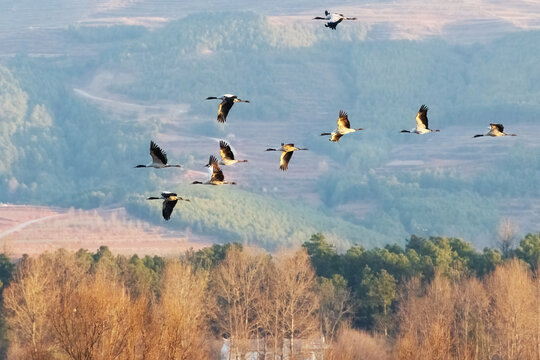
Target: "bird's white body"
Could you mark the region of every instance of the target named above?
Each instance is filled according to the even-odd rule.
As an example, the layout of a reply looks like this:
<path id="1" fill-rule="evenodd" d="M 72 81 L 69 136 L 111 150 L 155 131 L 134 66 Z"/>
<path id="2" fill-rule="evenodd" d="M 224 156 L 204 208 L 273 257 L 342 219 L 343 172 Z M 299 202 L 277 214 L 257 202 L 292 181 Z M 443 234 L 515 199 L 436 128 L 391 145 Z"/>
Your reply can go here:
<path id="1" fill-rule="evenodd" d="M 166 165 L 160 162 L 153 162 L 145 166 L 145 167 L 158 168 L 163 168 L 176 167 L 180 167 L 182 166 L 176 165 L 170 165 L 168 164 Z"/>
<path id="2" fill-rule="evenodd" d="M 239 99 L 236 95 L 232 94 L 225 94 L 219 97 L 207 97 L 206 100 L 222 100 L 218 107 L 218 115 L 217 120 L 221 123 L 225 123 L 228 114 L 234 103 L 238 102 L 242 102 L 249 103 L 249 100 L 245 100 Z"/>
<path id="3" fill-rule="evenodd" d="M 299 148 L 295 146 L 291 143 L 289 144 L 281 143 L 281 147 L 279 148 L 273 149 L 275 148 L 269 148 L 265 150 L 268 151 L 281 151 L 280 164 L 280 169 L 285 172 L 288 168 L 288 164 L 291 158 L 294 151 L 305 150 L 309 150 L 306 148 Z"/>
<path id="4" fill-rule="evenodd" d="M 362 128 L 351 128 L 350 123 L 348 119 L 348 114 L 344 111 L 340 109 L 339 116 L 337 123 L 337 128 L 333 132 L 329 133 L 322 133 L 321 136 L 330 135 L 330 141 L 334 142 L 338 142 L 341 137 L 347 134 L 359 131 L 364 129 Z"/>
<path id="5" fill-rule="evenodd" d="M 429 109 L 426 105 L 422 104 L 416 116 L 416 120 L 417 126 L 413 129 L 409 131 L 410 130 L 403 130 L 400 132 L 405 133 L 409 133 L 420 134 L 420 135 L 432 132 L 439 132 L 439 130 L 433 130 L 429 129 L 428 124 L 428 120 L 427 113 Z"/>
<path id="6" fill-rule="evenodd" d="M 168 164 L 167 153 L 162 149 L 155 143 L 152 140 L 150 143 L 150 154 L 153 161 L 147 165 L 138 165 L 134 167 L 139 168 L 158 168 L 156 169 L 165 168 L 176 167 L 180 168 L 182 166 L 179 164 Z"/>
<path id="7" fill-rule="evenodd" d="M 479 134 L 474 136 L 476 139 L 476 137 L 487 136 L 495 137 L 504 136 L 516 136 L 516 134 L 508 134 L 504 133 L 504 126 L 501 124 L 491 123 L 490 126 L 490 130 L 488 133 L 484 134 Z"/>
<path id="8" fill-rule="evenodd" d="M 346 19 L 342 14 L 334 13 L 333 13 L 329 15 L 325 18 L 330 21 L 328 22 L 334 23 Z"/>
<path id="9" fill-rule="evenodd" d="M 162 207 L 162 216 L 167 222 L 170 218 L 174 208 L 179 200 L 190 202 L 190 200 L 180 197 L 175 193 L 166 191 L 162 192 L 160 197 L 150 197 L 146 200 L 163 200 Z"/>
<path id="10" fill-rule="evenodd" d="M 420 134 L 424 134 L 434 131 L 430 129 L 427 129 L 422 127 L 419 129 L 420 128 L 415 128 L 410 130 L 411 133 Z"/>
<path id="11" fill-rule="evenodd" d="M 340 129 L 335 129 L 333 132 L 333 133 L 341 135 L 343 135 L 358 131 L 357 129 L 347 128 L 342 128 Z"/>
<path id="12" fill-rule="evenodd" d="M 324 26 L 334 30 L 335 30 L 338 24 L 345 20 L 357 20 L 356 16 L 352 18 L 346 17 L 342 14 L 336 13 L 329 13 L 326 9 L 325 13 L 325 17 L 315 17 L 314 20 L 323 20 L 328 21 L 326 25 Z"/>
<path id="13" fill-rule="evenodd" d="M 234 182 L 225 181 L 225 178 L 222 171 L 219 166 L 218 160 L 215 156 L 211 155 L 208 163 L 206 166 L 210 168 L 210 179 L 203 182 L 199 181 L 195 181 L 191 183 L 193 184 L 216 185 L 228 184 L 235 185 L 237 184 Z"/>
<path id="14" fill-rule="evenodd" d="M 224 158 L 219 161 L 219 164 L 222 165 L 227 166 L 232 165 L 239 162 L 245 162 L 235 159 Z"/>
<path id="15" fill-rule="evenodd" d="M 221 140 L 219 141 L 220 147 L 220 156 L 221 160 L 219 162 L 220 165 L 228 166 L 240 162 L 247 162 L 247 160 L 239 160 L 235 158 L 234 152 L 232 148 L 228 142 Z"/>

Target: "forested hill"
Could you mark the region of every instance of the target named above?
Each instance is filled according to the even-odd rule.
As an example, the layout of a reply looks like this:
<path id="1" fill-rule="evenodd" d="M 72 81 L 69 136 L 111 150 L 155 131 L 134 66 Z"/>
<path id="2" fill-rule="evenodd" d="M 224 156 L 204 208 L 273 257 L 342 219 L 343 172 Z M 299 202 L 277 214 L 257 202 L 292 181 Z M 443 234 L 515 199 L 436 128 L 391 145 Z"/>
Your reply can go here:
<path id="1" fill-rule="evenodd" d="M 537 137 L 540 106 L 539 31 L 513 33 L 489 42 L 461 45 L 438 39 L 419 41 L 397 40 L 373 41 L 370 36 L 371 28 L 359 22 L 351 22 L 334 32 L 311 23 L 276 23 L 257 13 L 199 13 L 152 30 L 141 26 L 74 26 L 56 31 L 59 41 L 79 49 L 92 49 L 77 55 L 70 52 L 54 57 L 30 57 L 25 54 L 4 58 L 0 67 L 1 150 L 6 155 L 0 166 L 0 201 L 81 207 L 124 205 L 133 215 L 159 223 L 161 204 L 149 204 L 143 199 L 159 190 L 170 190 L 192 198 L 192 202 L 177 210 L 167 227 L 191 227 L 193 231 L 262 245 L 270 249 L 303 241 L 310 233 L 321 232 L 345 248 L 354 243 L 373 245 L 405 240 L 410 234 L 460 236 L 483 246 L 492 239 L 498 223 L 505 217 L 518 224 L 520 233 L 537 231 L 539 211 L 540 150 Z M 189 188 L 188 182 L 206 177 L 201 168 L 210 153 L 217 153 L 217 138 L 226 138 L 251 162 L 224 169 L 227 177 L 240 183 L 237 188 Z M 136 164 L 148 162 L 148 140 L 154 139 L 188 170 L 142 171 L 131 169 Z M 265 148 L 286 141 L 308 147 L 311 151 L 294 156 L 288 174 L 281 174 L 277 166 L 278 157 L 262 153 Z M 235 106 L 225 127 L 215 122 L 216 104 L 202 99 L 232 92 L 253 102 Z M 320 132 L 333 130 L 339 109 L 347 110 L 353 126 L 367 129 L 344 138 L 336 145 L 319 136 Z M 414 117 L 421 103 L 429 105 L 430 126 L 442 132 L 421 137 L 398 133 L 414 126 Z M 472 139 L 473 134 L 483 133 L 490 122 L 502 122 L 516 138 Z"/>

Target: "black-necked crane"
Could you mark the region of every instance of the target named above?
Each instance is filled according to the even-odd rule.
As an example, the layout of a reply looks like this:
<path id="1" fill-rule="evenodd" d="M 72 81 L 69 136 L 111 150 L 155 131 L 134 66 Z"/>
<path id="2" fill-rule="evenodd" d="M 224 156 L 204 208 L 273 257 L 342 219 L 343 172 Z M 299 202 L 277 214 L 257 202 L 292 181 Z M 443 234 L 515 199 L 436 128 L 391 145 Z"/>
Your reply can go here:
<path id="1" fill-rule="evenodd" d="M 504 133 L 504 126 L 501 124 L 490 123 L 490 130 L 488 133 L 484 134 L 478 134 L 472 137 L 475 138 L 485 136 L 490 136 L 494 137 L 503 136 L 518 136 L 515 134 L 508 134 Z"/>
<path id="2" fill-rule="evenodd" d="M 169 192 L 162 192 L 160 197 L 150 197 L 146 200 L 163 200 L 162 215 L 164 219 L 168 221 L 170 218 L 173 210 L 179 199 L 180 200 L 189 202 L 189 199 L 184 199 L 180 197 L 175 193 Z"/>
<path id="3" fill-rule="evenodd" d="M 219 164 L 227 166 L 230 165 L 240 162 L 248 162 L 248 160 L 239 160 L 235 159 L 235 157 L 230 145 L 226 142 L 222 140 L 221 139 L 219 143 L 220 145 L 220 152 L 221 162 L 220 160 Z"/>
<path id="4" fill-rule="evenodd" d="M 350 17 L 345 17 L 343 14 L 335 13 L 330 14 L 326 9 L 325 12 L 325 17 L 315 17 L 314 20 L 324 20 L 328 21 L 325 25 L 325 27 L 327 27 L 331 29 L 336 30 L 337 25 L 344 20 L 357 20 L 357 18 L 356 17 L 348 18 Z"/>
<path id="5" fill-rule="evenodd" d="M 241 102 L 250 103 L 250 100 L 245 100 L 239 99 L 236 95 L 230 94 L 226 94 L 219 97 L 207 97 L 206 100 L 218 99 L 222 100 L 219 105 L 218 110 L 217 121 L 221 123 L 225 123 L 228 114 L 230 110 L 235 102 Z"/>
<path id="6" fill-rule="evenodd" d="M 209 163 L 205 166 L 212 168 L 212 173 L 210 179 L 205 182 L 197 181 L 192 182 L 192 184 L 218 185 L 227 184 L 236 185 L 236 182 L 229 182 L 225 180 L 223 173 L 219 166 L 217 158 L 212 154 L 209 159 Z"/>
<path id="7" fill-rule="evenodd" d="M 294 146 L 294 144 L 287 144 L 281 143 L 281 147 L 277 149 L 271 148 L 266 149 L 266 151 L 281 151 L 282 153 L 280 159 L 280 169 L 285 172 L 288 168 L 288 164 L 292 156 L 294 151 L 305 150 L 309 150 L 306 148 L 299 148 Z"/>
<path id="8" fill-rule="evenodd" d="M 403 130 L 400 132 L 405 133 L 410 133 L 423 134 L 431 132 L 438 132 L 441 130 L 433 130 L 429 129 L 428 124 L 428 120 L 427 113 L 429 109 L 426 105 L 421 105 L 421 106 L 417 114 L 416 119 L 417 126 L 413 129 L 409 131 L 410 130 Z"/>
<path id="9" fill-rule="evenodd" d="M 339 115 L 337 122 L 337 128 L 333 132 L 329 133 L 322 133 L 321 136 L 331 135 L 329 140 L 333 142 L 338 142 L 341 137 L 346 134 L 362 130 L 364 130 L 363 128 L 359 128 L 355 129 L 350 127 L 350 123 L 348 119 L 348 114 L 342 110 L 340 110 Z"/>
<path id="10" fill-rule="evenodd" d="M 138 165 L 134 168 L 143 168 L 148 167 L 157 168 L 178 167 L 182 166 L 179 164 L 171 165 L 166 162 L 168 162 L 166 152 L 159 147 L 155 142 L 151 141 L 150 144 L 150 154 L 152 158 L 152 162 L 147 165 Z"/>

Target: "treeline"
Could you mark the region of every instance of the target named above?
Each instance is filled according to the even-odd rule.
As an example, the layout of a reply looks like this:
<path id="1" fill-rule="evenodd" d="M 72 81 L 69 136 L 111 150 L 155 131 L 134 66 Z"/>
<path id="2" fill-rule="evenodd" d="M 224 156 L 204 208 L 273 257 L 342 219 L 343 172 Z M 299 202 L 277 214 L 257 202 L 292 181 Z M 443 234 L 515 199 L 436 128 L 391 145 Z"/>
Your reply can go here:
<path id="1" fill-rule="evenodd" d="M 62 250 L 34 258 L 21 258 L 14 271 L 12 283 L 3 291 L 3 319 L 7 328 L 6 354 L 9 359 L 200 359 L 219 358 L 223 337 L 229 339 L 229 350 L 235 354 L 257 351 L 273 354 L 274 358 L 279 358 L 291 348 L 298 354 L 304 352 L 297 342 L 316 337 L 319 331 L 317 280 L 306 251 L 300 251 L 274 259 L 267 253 L 247 250 L 238 245 L 214 247 L 216 252 L 188 253 L 181 259 L 146 258 L 114 256 L 103 246 L 95 255 L 84 251 L 70 253 Z M 255 338 L 259 339 L 254 350 L 252 343 Z"/>
<path id="2" fill-rule="evenodd" d="M 84 250 L 73 253 L 61 250 L 34 258 L 23 257 L 13 265 L 5 255 L 0 258 L 0 277 L 3 283 L 3 353 L 9 359 L 199 359 L 218 358 L 225 349 L 234 357 L 256 352 L 266 359 L 308 358 L 314 353 L 334 359 L 536 359 L 540 354 L 540 278 L 537 273 L 540 256 L 540 237 L 540 233 L 527 235 L 515 249 L 475 251 L 470 244 L 459 239 L 411 237 L 404 248 L 395 245 L 367 250 L 355 245 L 342 255 L 320 234 L 316 234 L 297 251 L 273 255 L 237 244 L 216 245 L 197 251 L 188 251 L 179 258 L 114 256 L 104 245 L 95 254 Z"/>

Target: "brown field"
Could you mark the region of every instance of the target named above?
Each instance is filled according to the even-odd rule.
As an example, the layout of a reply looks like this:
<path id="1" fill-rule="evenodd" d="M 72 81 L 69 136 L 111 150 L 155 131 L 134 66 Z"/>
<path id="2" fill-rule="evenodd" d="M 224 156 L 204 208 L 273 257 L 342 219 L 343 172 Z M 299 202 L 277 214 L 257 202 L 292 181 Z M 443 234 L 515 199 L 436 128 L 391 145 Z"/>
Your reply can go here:
<path id="1" fill-rule="evenodd" d="M 115 209 L 78 210 L 4 204 L 0 209 L 0 243 L 3 251 L 11 257 L 19 257 L 23 254 L 36 255 L 45 251 L 53 251 L 59 248 L 63 248 L 76 251 L 81 248 L 94 251 L 102 245 L 106 245 L 114 254 L 163 255 L 173 256 L 190 248 L 198 249 L 211 244 L 211 240 L 190 234 L 189 228 L 184 231 L 169 231 L 142 221 L 133 219 L 128 216 L 123 208 Z"/>

